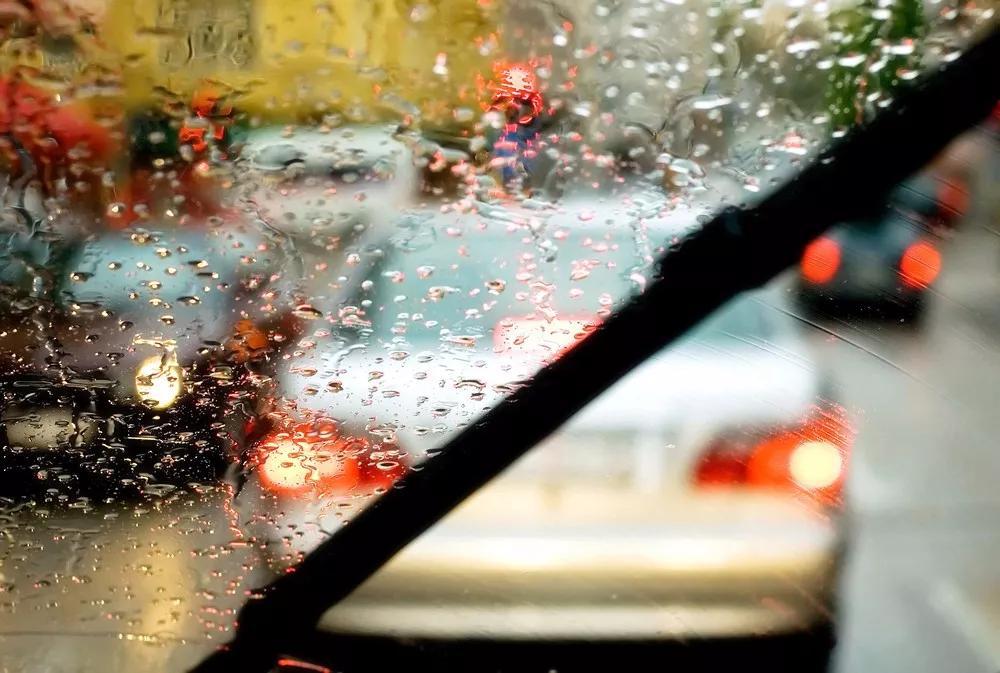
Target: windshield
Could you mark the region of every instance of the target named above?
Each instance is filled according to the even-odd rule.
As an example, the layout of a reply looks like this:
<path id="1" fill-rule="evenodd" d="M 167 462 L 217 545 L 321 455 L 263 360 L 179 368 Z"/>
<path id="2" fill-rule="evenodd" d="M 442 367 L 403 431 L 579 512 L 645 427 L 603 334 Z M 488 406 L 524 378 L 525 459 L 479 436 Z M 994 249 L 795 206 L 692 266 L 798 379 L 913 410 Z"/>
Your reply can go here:
<path id="1" fill-rule="evenodd" d="M 397 248 L 373 268 L 371 328 L 374 337 L 387 343 L 408 344 L 420 350 L 463 338 L 490 349 L 504 346 L 504 341 L 528 336 L 508 334 L 520 323 L 559 324 L 578 323 L 579 336 L 585 336 L 588 325 L 595 326 L 646 285 L 653 273 L 652 258 L 661 254 L 673 233 L 640 228 L 623 230 L 610 221 L 597 228 L 582 222 L 563 227 L 549 221 L 546 240 L 520 226 L 493 221 L 450 244 L 446 238 L 420 251 Z M 768 336 L 761 314 L 746 303 L 739 303 L 700 327 L 693 339 L 723 339 L 727 333 L 764 338 Z M 584 221 L 593 213 L 583 212 Z"/>
<path id="2" fill-rule="evenodd" d="M 301 0 L 38 0 L 0 3 L 0 671 L 189 671 L 209 655 L 232 656 L 218 670 L 444 669 L 603 666 L 642 642 L 664 650 L 661 658 L 711 670 L 741 659 L 746 644 L 771 664 L 788 651 L 792 670 L 917 671 L 992 661 L 997 575 L 991 569 L 992 533 L 974 543 L 992 512 L 992 391 L 998 115 L 964 103 L 940 114 L 940 128 L 970 127 L 949 145 L 931 125 L 864 164 L 838 144 L 870 133 L 892 135 L 884 120 L 920 107 L 924 79 L 959 66 L 996 29 L 996 2 L 727 0 Z M 316 572 L 333 539 L 361 540 Z M 282 594 L 303 576 L 317 589 Z M 857 180 L 836 171 L 843 163 L 859 166 Z M 326 604 L 322 585 L 345 589 Z"/>

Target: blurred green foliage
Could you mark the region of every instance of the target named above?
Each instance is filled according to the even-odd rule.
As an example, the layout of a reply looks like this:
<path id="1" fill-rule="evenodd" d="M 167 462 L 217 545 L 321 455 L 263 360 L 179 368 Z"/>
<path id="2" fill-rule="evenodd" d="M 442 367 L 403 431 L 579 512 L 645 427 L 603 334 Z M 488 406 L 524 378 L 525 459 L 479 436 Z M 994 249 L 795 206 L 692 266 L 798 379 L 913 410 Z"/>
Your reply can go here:
<path id="1" fill-rule="evenodd" d="M 864 121 L 872 115 L 878 102 L 889 99 L 902 80 L 900 74 L 916 69 L 920 61 L 921 40 L 927 29 L 921 0 L 896 0 L 892 2 L 864 0 L 856 6 L 833 13 L 830 17 L 830 36 L 836 43 L 836 61 L 829 74 L 826 102 L 832 128 L 841 129 Z"/>

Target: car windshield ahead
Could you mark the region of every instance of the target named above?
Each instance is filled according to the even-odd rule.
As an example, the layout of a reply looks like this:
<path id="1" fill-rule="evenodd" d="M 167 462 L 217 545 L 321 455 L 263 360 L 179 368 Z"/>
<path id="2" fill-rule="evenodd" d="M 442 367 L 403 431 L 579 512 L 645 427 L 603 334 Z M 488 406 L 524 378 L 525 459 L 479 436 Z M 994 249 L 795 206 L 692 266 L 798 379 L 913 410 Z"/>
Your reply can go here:
<path id="1" fill-rule="evenodd" d="M 911 670 L 995 667 L 995 535 L 977 535 L 994 507 L 995 254 L 996 113 L 958 104 L 904 142 L 882 121 L 908 86 L 962 58 L 996 26 L 996 2 L 753 0 L 294 0 L 37 0 L 0 3 L 0 665 L 8 671 L 188 670 L 214 652 L 237 657 L 219 669 L 492 668 L 561 669 L 559 643 L 590 667 L 618 665 L 613 645 L 662 647 L 664 660 L 710 669 L 746 661 L 747 646 L 776 669 Z M 770 206 L 774 245 L 753 244 L 761 225 L 748 214 L 854 129 L 896 139 L 860 173 L 852 187 L 828 156 L 814 165 L 844 192 L 830 195 L 805 178 L 795 214 Z M 961 127 L 979 123 L 894 192 L 883 177 Z M 358 585 L 407 541 L 541 439 L 545 443 Z M 714 312 L 675 348 L 661 348 L 714 306 L 793 262 L 792 269 Z M 350 548 L 324 561 L 336 539 Z"/>

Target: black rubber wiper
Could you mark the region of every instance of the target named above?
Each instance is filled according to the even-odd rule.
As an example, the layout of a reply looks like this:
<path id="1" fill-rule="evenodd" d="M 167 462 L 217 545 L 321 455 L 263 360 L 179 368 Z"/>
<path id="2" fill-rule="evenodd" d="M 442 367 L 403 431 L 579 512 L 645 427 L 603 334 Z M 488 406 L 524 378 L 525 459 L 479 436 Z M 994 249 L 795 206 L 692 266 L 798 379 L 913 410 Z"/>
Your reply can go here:
<path id="1" fill-rule="evenodd" d="M 280 653 L 292 653 L 314 633 L 321 616 L 385 564 L 395 554 L 556 429 L 607 388 L 739 293 L 760 286 L 799 260 L 806 245 L 834 223 L 857 219 L 880 207 L 892 187 L 932 159 L 956 135 L 986 118 L 1000 95 L 1000 31 L 996 30 L 958 59 L 898 96 L 893 104 L 869 124 L 850 133 L 793 180 L 751 210 L 726 210 L 662 257 L 658 276 L 645 291 L 616 313 L 595 332 L 452 440 L 437 457 L 428 460 L 306 557 L 294 571 L 262 589 L 241 609 L 235 640 L 196 666 L 195 671 L 268 671 Z"/>

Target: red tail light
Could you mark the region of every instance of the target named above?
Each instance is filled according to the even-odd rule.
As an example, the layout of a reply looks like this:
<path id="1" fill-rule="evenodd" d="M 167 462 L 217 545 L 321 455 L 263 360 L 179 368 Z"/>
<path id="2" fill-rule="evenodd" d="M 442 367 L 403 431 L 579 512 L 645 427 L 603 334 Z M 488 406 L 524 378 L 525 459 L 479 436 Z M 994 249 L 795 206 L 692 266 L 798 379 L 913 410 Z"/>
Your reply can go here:
<path id="1" fill-rule="evenodd" d="M 827 237 L 821 237 L 809 244 L 804 251 L 801 263 L 801 275 L 807 281 L 814 284 L 823 284 L 829 282 L 835 277 L 840 265 L 841 259 L 840 245 L 834 240 Z"/>
<path id="2" fill-rule="evenodd" d="M 900 261 L 899 274 L 902 282 L 909 287 L 922 290 L 932 284 L 939 274 L 941 269 L 941 254 L 934 245 L 926 241 L 919 241 L 910 245 L 905 251 Z"/>
<path id="3" fill-rule="evenodd" d="M 842 408 L 818 410 L 798 426 L 776 429 L 766 432 L 738 432 L 718 438 L 709 445 L 696 466 L 693 480 L 696 486 L 707 488 L 748 488 L 792 491 L 807 494 L 825 503 L 835 503 L 839 501 L 854 433 Z"/>
<path id="4" fill-rule="evenodd" d="M 297 497 L 313 494 L 337 494 L 388 487 L 405 474 L 407 467 L 399 449 L 376 444 L 364 438 L 341 435 L 336 424 L 329 420 L 298 425 L 290 431 L 276 431 L 267 435 L 258 443 L 255 463 L 263 488 L 278 495 Z"/>
<path id="5" fill-rule="evenodd" d="M 294 671 L 307 671 L 311 673 L 332 673 L 332 669 L 319 665 L 288 657 L 284 657 L 277 660 L 277 671 L 280 673 L 291 673 Z"/>

